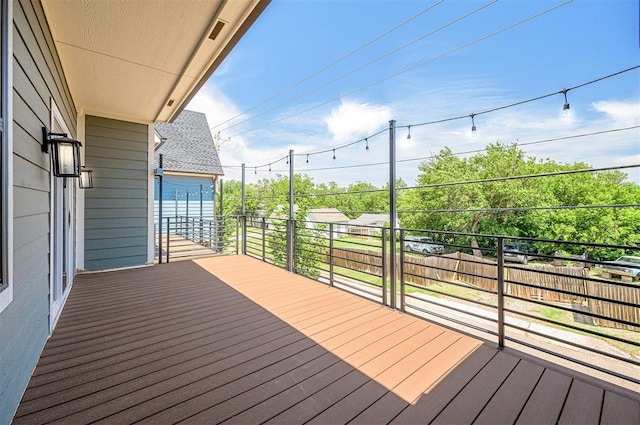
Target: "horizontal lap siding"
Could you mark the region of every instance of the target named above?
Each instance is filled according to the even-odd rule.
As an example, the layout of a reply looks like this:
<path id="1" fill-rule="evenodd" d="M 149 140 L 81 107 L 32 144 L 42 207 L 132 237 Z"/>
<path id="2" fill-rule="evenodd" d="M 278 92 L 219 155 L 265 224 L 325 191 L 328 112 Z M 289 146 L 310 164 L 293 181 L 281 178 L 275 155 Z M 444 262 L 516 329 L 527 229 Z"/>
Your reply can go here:
<path id="1" fill-rule="evenodd" d="M 85 269 L 96 270 L 142 265 L 147 263 L 148 223 L 148 182 L 149 174 L 148 151 L 148 125 L 90 116 L 86 116 L 85 161 L 88 168 L 93 170 L 94 188 L 85 192 Z"/>
<path id="2" fill-rule="evenodd" d="M 13 60 L 10 65 L 13 71 L 13 102 L 10 106 L 13 111 L 13 248 L 13 301 L 0 315 L 0 424 L 10 423 L 25 388 L 48 336 L 49 329 L 50 199 L 50 156 L 41 152 L 42 126 L 49 126 L 51 97 L 53 98 L 73 136 L 76 129 L 75 107 L 61 69 L 60 62 L 40 4 L 36 1 L 14 0 L 13 5 Z"/>

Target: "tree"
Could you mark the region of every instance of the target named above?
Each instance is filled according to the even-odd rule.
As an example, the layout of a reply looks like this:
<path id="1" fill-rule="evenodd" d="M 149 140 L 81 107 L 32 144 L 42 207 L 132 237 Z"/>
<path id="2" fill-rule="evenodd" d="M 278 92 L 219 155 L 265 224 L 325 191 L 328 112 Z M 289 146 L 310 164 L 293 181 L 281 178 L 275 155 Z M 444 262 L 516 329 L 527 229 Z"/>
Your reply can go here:
<path id="1" fill-rule="evenodd" d="M 399 198 L 400 209 L 420 211 L 403 216 L 403 226 L 422 229 L 445 230 L 476 234 L 492 234 L 612 244 L 630 245 L 639 243 L 640 228 L 639 213 L 636 209 L 613 208 L 597 209 L 526 209 L 532 207 L 553 207 L 626 204 L 636 203 L 640 196 L 640 189 L 637 184 L 625 182 L 626 174 L 619 172 L 591 172 L 544 177 L 517 178 L 491 182 L 486 179 L 535 175 L 544 173 L 588 169 L 585 163 L 565 164 L 528 157 L 515 145 L 508 146 L 500 143 L 488 145 L 485 152 L 466 158 L 457 157 L 446 147 L 432 159 L 419 165 L 418 188 L 402 194 Z M 481 256 L 481 249 L 489 243 L 471 235 L 468 241 L 477 256 Z M 592 248 L 590 255 L 601 256 L 605 253 Z M 428 212 L 436 210 L 448 212 Z"/>

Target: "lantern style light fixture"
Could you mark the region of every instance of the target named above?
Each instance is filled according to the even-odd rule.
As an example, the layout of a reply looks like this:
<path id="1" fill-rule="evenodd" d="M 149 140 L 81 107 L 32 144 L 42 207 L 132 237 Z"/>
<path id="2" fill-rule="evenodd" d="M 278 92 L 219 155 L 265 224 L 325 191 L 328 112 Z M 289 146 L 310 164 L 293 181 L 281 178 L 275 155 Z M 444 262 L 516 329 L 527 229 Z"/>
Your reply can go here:
<path id="1" fill-rule="evenodd" d="M 56 177 L 80 177 L 81 173 L 80 154 L 80 149 L 81 143 L 76 140 L 68 138 L 66 133 L 55 133 L 49 132 L 47 128 L 43 126 L 43 137 L 42 152 L 49 153 L 49 147 L 51 144 L 51 157 L 53 173 Z"/>
<path id="2" fill-rule="evenodd" d="M 82 189 L 88 189 L 93 188 L 93 180 L 92 176 L 93 174 L 93 170 L 87 169 L 83 166 L 82 165 L 79 181 L 79 187 Z"/>

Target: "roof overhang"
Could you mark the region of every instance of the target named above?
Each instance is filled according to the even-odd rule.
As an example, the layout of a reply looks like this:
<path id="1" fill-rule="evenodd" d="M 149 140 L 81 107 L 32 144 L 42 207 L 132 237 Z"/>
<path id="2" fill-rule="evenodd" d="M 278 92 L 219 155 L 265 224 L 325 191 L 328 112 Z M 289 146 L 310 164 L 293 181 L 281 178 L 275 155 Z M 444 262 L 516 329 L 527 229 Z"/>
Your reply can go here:
<path id="1" fill-rule="evenodd" d="M 144 122 L 168 122 L 180 113 L 268 5 L 271 0 L 119 0 L 99 1 L 77 0 L 41 0 L 75 106 L 90 114 Z"/>

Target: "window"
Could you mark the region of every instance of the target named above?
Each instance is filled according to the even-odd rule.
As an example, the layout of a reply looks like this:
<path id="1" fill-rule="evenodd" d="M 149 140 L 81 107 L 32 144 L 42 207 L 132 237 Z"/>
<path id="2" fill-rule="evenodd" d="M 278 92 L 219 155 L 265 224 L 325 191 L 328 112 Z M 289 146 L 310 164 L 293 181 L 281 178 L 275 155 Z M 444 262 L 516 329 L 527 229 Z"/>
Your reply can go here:
<path id="1" fill-rule="evenodd" d="M 10 9 L 9 0 L 0 0 L 0 135 L 0 259 L 0 313 L 12 301 L 13 295 L 10 274 L 12 236 L 10 225 L 12 213 L 11 204 L 11 179 L 12 169 L 11 165 L 12 149 L 8 130 L 11 117 L 9 110 L 10 100 L 10 78 L 8 65 L 10 56 L 9 35 Z"/>

